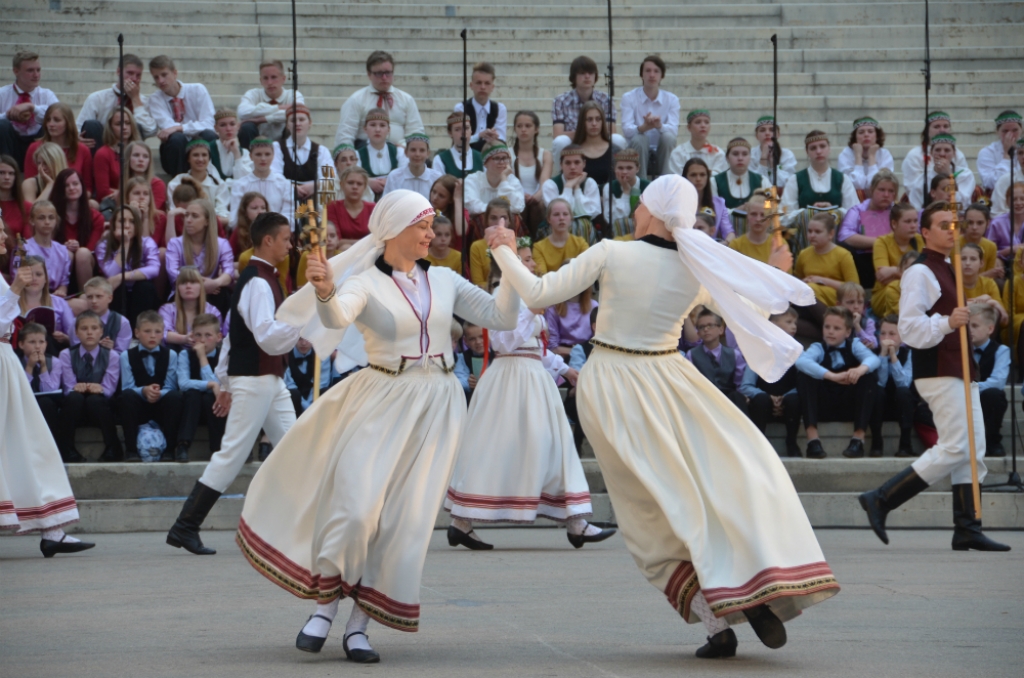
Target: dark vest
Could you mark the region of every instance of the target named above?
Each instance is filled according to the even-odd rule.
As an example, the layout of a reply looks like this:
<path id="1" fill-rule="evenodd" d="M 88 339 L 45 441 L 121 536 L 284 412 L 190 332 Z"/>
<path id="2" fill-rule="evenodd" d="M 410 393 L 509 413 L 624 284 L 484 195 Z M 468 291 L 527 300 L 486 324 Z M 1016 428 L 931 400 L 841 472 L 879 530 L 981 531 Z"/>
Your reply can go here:
<path id="1" fill-rule="evenodd" d="M 162 387 L 165 382 L 169 364 L 170 349 L 165 346 L 160 346 L 155 356 L 154 375 L 149 375 L 143 363 L 143 355 L 138 346 L 128 350 L 128 361 L 137 387 L 142 387 L 154 384 Z"/>
<path id="2" fill-rule="evenodd" d="M 804 208 L 817 202 L 827 202 L 831 205 L 842 206 L 842 189 L 844 178 L 843 173 L 831 168 L 831 184 L 828 193 L 818 193 L 812 189 L 809 177 L 809 170 L 805 168 L 796 174 L 798 190 L 798 203 L 800 208 Z"/>
<path id="3" fill-rule="evenodd" d="M 232 320 L 229 332 L 231 347 L 229 354 L 228 376 L 257 376 L 272 375 L 282 378 L 287 364 L 287 357 L 283 355 L 272 356 L 264 352 L 258 345 L 253 334 L 239 315 L 237 308 L 243 289 L 253 278 L 260 277 L 269 284 L 273 294 L 275 311 L 283 303 L 283 294 L 275 267 L 253 258 L 242 272 L 236 285 L 230 308 Z"/>
<path id="4" fill-rule="evenodd" d="M 439 152 L 434 159 L 440 158 L 445 173 L 457 177 L 462 177 L 462 171 L 456 164 L 454 160 L 456 151 L 453 147 L 447 150 Z M 483 166 L 482 156 L 476 149 L 471 149 L 467 151 L 467 156 L 472 154 L 472 159 L 473 167 L 466 172 L 467 176 L 470 174 L 481 171 Z"/>
<path id="5" fill-rule="evenodd" d="M 772 383 L 767 382 L 762 378 L 759 375 L 756 382 L 756 387 L 767 394 L 774 396 L 780 396 L 790 392 L 797 387 L 797 371 L 795 365 L 789 368 L 779 381 Z"/>
<path id="6" fill-rule="evenodd" d="M 614 179 L 610 182 L 611 186 L 611 191 L 614 198 L 621 198 L 623 193 L 621 185 L 617 179 Z M 638 178 L 639 183 L 640 195 L 644 192 L 651 182 L 646 179 Z"/>
<path id="7" fill-rule="evenodd" d="M 92 371 L 88 373 L 85 358 L 80 354 L 79 346 L 75 346 L 68 350 L 71 358 L 71 365 L 77 381 L 81 383 L 101 383 L 109 365 L 110 354 L 109 350 L 101 346 L 92 367 Z"/>
<path id="8" fill-rule="evenodd" d="M 310 151 L 306 162 L 301 165 L 297 164 L 295 160 L 287 148 L 286 143 L 281 142 L 284 168 L 283 173 L 286 179 L 291 181 L 302 182 L 315 181 L 319 178 L 318 157 L 319 145 L 312 141 Z"/>
<path id="9" fill-rule="evenodd" d="M 853 352 L 852 349 L 854 338 L 851 336 L 844 341 L 840 346 L 832 347 L 823 342 L 821 344 L 824 350 L 823 356 L 819 364 L 829 371 L 833 371 L 832 353 L 839 353 L 844 361 L 844 370 L 852 369 L 859 366 L 860 362 Z"/>
<path id="10" fill-rule="evenodd" d="M 735 351 L 730 347 L 721 343 L 720 347 L 721 351 L 718 366 L 714 364 L 712 358 L 702 346 L 694 347 L 691 351 L 692 362 L 703 375 L 725 393 L 730 393 L 736 390 L 734 378 L 736 363 Z"/>
<path id="11" fill-rule="evenodd" d="M 294 350 L 287 354 L 288 365 L 292 379 L 296 385 L 300 394 L 303 398 L 308 397 L 313 387 L 315 352 L 312 351 L 304 357 L 296 357 Z M 305 372 L 300 371 L 303 364 L 305 367 Z"/>
<path id="12" fill-rule="evenodd" d="M 935 377 L 952 377 L 963 379 L 961 356 L 960 331 L 956 330 L 943 337 L 939 344 L 930 348 L 922 348 L 914 347 L 913 376 L 914 380 Z M 928 315 L 937 314 L 948 316 L 957 306 L 957 299 L 955 279 L 952 267 L 939 252 L 926 247 L 914 265 L 924 265 L 932 271 L 938 281 L 941 293 L 940 297 L 928 311 Z M 973 356 L 973 351 L 969 351 L 971 380 L 977 380 L 977 365 Z"/>
<path id="13" fill-rule="evenodd" d="M 371 148 L 368 144 L 357 151 L 360 159 L 360 164 L 367 173 L 373 178 L 387 175 L 387 173 L 381 174 L 375 174 L 371 167 L 369 153 Z M 399 164 L 397 153 L 397 147 L 390 142 L 386 142 L 386 146 L 391 168 L 390 172 L 398 168 Z"/>
<path id="14" fill-rule="evenodd" d="M 988 345 L 982 352 L 980 359 L 978 359 L 979 381 L 985 381 L 990 377 L 995 365 L 995 358 L 999 345 L 994 340 L 990 340 Z"/>
<path id="15" fill-rule="evenodd" d="M 112 310 L 109 313 L 108 319 L 103 328 L 103 338 L 109 338 L 116 341 L 121 328 L 124 317 Z"/>
<path id="16" fill-rule="evenodd" d="M 190 378 L 193 380 L 201 380 L 201 367 L 197 355 L 193 349 L 189 349 L 181 356 L 189 361 L 189 366 Z M 211 369 L 216 369 L 220 352 L 219 347 L 217 353 L 212 356 L 207 356 L 208 363 Z"/>
<path id="17" fill-rule="evenodd" d="M 489 129 L 493 128 L 498 116 L 498 106 L 493 100 L 488 102 L 489 107 L 485 124 L 481 129 L 477 130 L 477 115 L 474 100 L 468 100 L 463 103 L 463 109 L 471 124 L 471 128 L 474 134 L 485 129 Z M 470 147 L 481 152 L 486 143 L 486 140 L 479 140 L 470 144 Z"/>
<path id="18" fill-rule="evenodd" d="M 53 357 L 48 354 L 44 356 L 46 365 L 46 369 L 48 373 L 52 373 L 52 367 L 53 361 Z M 30 378 L 30 385 L 34 393 L 38 393 L 39 391 L 32 382 Z M 28 367 L 24 357 L 22 354 L 22 363 L 23 367 Z"/>
<path id="19" fill-rule="evenodd" d="M 729 176 L 727 172 L 721 172 L 713 177 L 717 187 L 718 196 L 724 199 L 727 209 L 734 209 L 746 204 L 755 190 L 761 188 L 762 184 L 762 176 L 754 172 L 748 172 L 750 192 L 748 195 L 738 198 L 734 197 L 730 191 L 728 180 Z"/>

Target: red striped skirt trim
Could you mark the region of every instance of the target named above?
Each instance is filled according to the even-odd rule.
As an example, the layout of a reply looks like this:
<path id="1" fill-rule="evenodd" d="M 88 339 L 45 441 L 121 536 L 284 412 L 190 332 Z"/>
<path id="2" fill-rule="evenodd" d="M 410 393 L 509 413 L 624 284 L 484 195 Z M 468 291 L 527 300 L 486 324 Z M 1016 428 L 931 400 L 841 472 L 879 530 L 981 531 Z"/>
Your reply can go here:
<path id="1" fill-rule="evenodd" d="M 695 570 L 691 562 L 681 561 L 673 573 L 665 590 L 665 594 L 673 608 L 685 619 L 689 619 L 690 606 L 693 597 L 700 589 Z"/>
<path id="2" fill-rule="evenodd" d="M 65 498 L 53 501 L 39 507 L 25 507 L 21 508 L 17 507 L 10 501 L 0 502 L 0 514 L 15 514 L 23 522 L 33 520 L 39 520 L 77 508 L 77 504 L 73 495 Z"/>
<path id="3" fill-rule="evenodd" d="M 714 613 L 718 616 L 751 608 L 781 597 L 802 596 L 829 589 L 839 589 L 839 585 L 827 563 L 823 561 L 804 565 L 786 568 L 776 567 L 766 568 L 739 587 L 722 587 L 710 589 L 703 589 L 704 595 Z"/>
<path id="4" fill-rule="evenodd" d="M 554 496 L 542 493 L 539 497 L 500 497 L 480 495 L 464 494 L 449 488 L 446 495 L 453 503 L 466 507 L 489 509 L 535 509 L 541 504 L 552 507 L 559 508 L 590 503 L 591 499 L 590 492 L 570 493 L 560 496 Z"/>

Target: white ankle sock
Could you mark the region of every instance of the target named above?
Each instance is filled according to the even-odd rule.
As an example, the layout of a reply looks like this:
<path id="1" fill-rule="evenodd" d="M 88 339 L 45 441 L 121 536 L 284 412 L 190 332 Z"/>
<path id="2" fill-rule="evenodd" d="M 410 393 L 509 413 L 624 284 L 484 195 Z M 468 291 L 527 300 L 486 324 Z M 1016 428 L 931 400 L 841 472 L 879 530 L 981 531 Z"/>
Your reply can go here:
<path id="1" fill-rule="evenodd" d="M 570 517 L 567 523 L 567 530 L 570 534 L 577 535 L 584 535 L 591 536 L 599 534 L 602 529 L 589 523 L 584 517 Z"/>
<path id="2" fill-rule="evenodd" d="M 463 518 L 455 517 L 452 521 L 452 525 L 457 529 L 465 533 L 470 533 L 473 529 L 472 523 L 470 520 Z"/>
<path id="3" fill-rule="evenodd" d="M 370 620 L 370 616 L 357 604 L 354 604 L 352 612 L 346 625 L 345 634 L 349 649 L 372 650 L 366 635 L 351 635 L 357 633 L 365 634 L 368 624 Z"/>
<path id="4" fill-rule="evenodd" d="M 78 543 L 80 540 L 71 536 L 66 534 L 63 529 L 59 528 L 52 528 L 42 531 L 41 538 L 54 541 L 61 541 L 62 539 L 66 543 Z"/>
<path id="5" fill-rule="evenodd" d="M 707 630 L 710 637 L 729 628 L 728 622 L 723 618 L 719 618 L 715 616 L 705 598 L 702 591 L 698 591 L 691 600 L 691 607 L 701 619 Z"/>
<path id="6" fill-rule="evenodd" d="M 332 624 L 331 623 L 337 614 L 338 608 L 339 600 L 335 600 L 325 604 L 317 604 L 315 614 L 319 616 L 314 616 L 307 622 L 302 631 L 304 634 L 320 638 L 327 638 Z M 322 619 L 320 616 L 326 617 L 329 621 Z"/>

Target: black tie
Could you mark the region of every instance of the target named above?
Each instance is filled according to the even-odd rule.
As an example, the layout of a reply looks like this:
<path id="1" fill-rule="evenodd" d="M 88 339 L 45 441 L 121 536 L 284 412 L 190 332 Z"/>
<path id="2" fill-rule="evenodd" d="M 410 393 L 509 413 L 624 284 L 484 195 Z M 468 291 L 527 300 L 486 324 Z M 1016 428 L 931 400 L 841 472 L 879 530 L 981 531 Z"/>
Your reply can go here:
<path id="1" fill-rule="evenodd" d="M 90 384 L 92 379 L 93 373 L 93 358 L 91 354 L 87 353 L 84 357 L 86 369 L 86 373 L 84 378 L 78 379 L 81 381 L 85 381 Z"/>
<path id="2" fill-rule="evenodd" d="M 719 361 L 718 361 L 713 353 L 705 351 L 713 366 L 716 370 L 720 365 Z"/>
<path id="3" fill-rule="evenodd" d="M 36 393 L 40 392 L 41 388 L 41 382 L 40 378 L 41 370 L 41 366 L 37 363 L 33 368 L 32 372 L 31 387 L 33 392 Z"/>

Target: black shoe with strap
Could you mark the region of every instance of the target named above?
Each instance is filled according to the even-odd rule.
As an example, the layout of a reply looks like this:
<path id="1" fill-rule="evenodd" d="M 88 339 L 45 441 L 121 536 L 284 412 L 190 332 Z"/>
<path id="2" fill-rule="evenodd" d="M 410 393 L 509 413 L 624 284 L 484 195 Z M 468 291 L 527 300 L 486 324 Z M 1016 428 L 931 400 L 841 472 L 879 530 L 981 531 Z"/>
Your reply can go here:
<path id="1" fill-rule="evenodd" d="M 747 618 L 756 634 L 763 644 L 772 649 L 779 649 L 787 643 L 787 634 L 783 623 L 765 603 L 753 608 L 744 610 L 744 614 Z"/>
<path id="2" fill-rule="evenodd" d="M 216 550 L 203 545 L 199 535 L 201 525 L 214 505 L 222 494 L 196 481 L 194 488 L 183 506 L 178 518 L 175 523 L 167 534 L 166 543 L 177 548 L 184 548 L 195 555 L 210 555 L 215 554 Z"/>
<path id="3" fill-rule="evenodd" d="M 696 651 L 695 656 L 699 658 L 731 658 L 735 656 L 738 643 L 737 638 L 734 632 L 731 628 L 727 629 L 707 638 L 707 643 Z"/>
<path id="4" fill-rule="evenodd" d="M 590 524 L 588 523 L 581 534 L 575 535 L 567 531 L 567 536 L 568 540 L 573 547 L 577 549 L 581 548 L 587 543 L 595 543 L 603 541 L 611 537 L 616 533 L 616 529 L 603 529 L 598 534 L 592 535 L 586 535 L 585 533 Z"/>
<path id="5" fill-rule="evenodd" d="M 476 534 L 472 530 L 468 533 L 464 532 L 453 525 L 448 526 L 447 536 L 449 545 L 455 547 L 461 545 L 473 550 L 491 550 L 495 547 L 492 545 L 472 536 Z"/>
<path id="6" fill-rule="evenodd" d="M 319 653 L 326 641 L 326 635 L 324 638 L 305 634 L 301 629 L 295 641 L 296 648 L 304 652 Z M 307 623 L 315 617 L 322 619 L 332 626 L 333 620 L 319 614 L 314 614 L 307 619 Z"/>
<path id="7" fill-rule="evenodd" d="M 43 538 L 40 542 L 40 550 L 45 558 L 50 558 L 59 553 L 67 554 L 80 552 L 94 548 L 95 544 L 81 541 L 71 542 L 65 541 L 68 535 L 66 534 L 59 540 L 51 540 Z"/>
<path id="8" fill-rule="evenodd" d="M 820 439 L 814 439 L 808 441 L 806 449 L 806 457 L 812 459 L 823 459 L 827 456 Z"/>
<path id="9" fill-rule="evenodd" d="M 911 466 L 896 474 L 877 489 L 859 495 L 859 502 L 868 515 L 869 524 L 882 542 L 888 545 L 889 541 L 885 527 L 887 514 L 927 488 L 928 484 L 919 477 Z"/>
<path id="10" fill-rule="evenodd" d="M 365 632 L 357 631 L 343 637 L 343 647 L 347 660 L 356 663 L 368 664 L 380 662 L 380 655 L 375 650 L 355 649 L 350 649 L 348 645 L 349 638 L 356 635 L 361 635 L 368 638 Z"/>
<path id="11" fill-rule="evenodd" d="M 975 508 L 972 484 L 953 484 L 953 500 L 954 534 L 952 540 L 952 549 L 958 551 L 976 550 L 981 551 L 1003 552 L 1010 551 L 1011 547 L 988 538 L 981 530 L 981 521 L 975 518 Z"/>
<path id="12" fill-rule="evenodd" d="M 849 443 L 842 453 L 845 458 L 862 458 L 865 456 L 864 449 L 864 440 L 857 438 L 851 438 Z"/>

